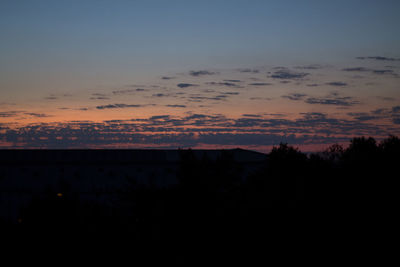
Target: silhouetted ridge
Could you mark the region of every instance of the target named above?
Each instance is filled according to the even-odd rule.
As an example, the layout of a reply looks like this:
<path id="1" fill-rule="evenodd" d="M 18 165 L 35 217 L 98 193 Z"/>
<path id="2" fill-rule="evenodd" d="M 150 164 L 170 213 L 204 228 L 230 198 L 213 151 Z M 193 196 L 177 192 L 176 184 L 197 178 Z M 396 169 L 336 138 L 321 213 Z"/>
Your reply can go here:
<path id="1" fill-rule="evenodd" d="M 347 148 L 334 144 L 321 153 L 305 154 L 295 147 L 283 143 L 273 148 L 269 155 L 241 149 L 223 150 L 6 150 L 0 151 L 0 225 L 9 232 L 31 232 L 40 231 L 46 233 L 63 229 L 63 233 L 98 233 L 129 234 L 131 240 L 139 242 L 149 241 L 156 242 L 174 239 L 183 242 L 189 238 L 203 240 L 223 235 L 227 240 L 233 230 L 243 242 L 248 242 L 244 229 L 279 229 L 280 233 L 290 231 L 294 226 L 310 230 L 319 228 L 339 232 L 359 224 L 364 212 L 370 214 L 373 209 L 390 215 L 398 201 L 396 178 L 397 169 L 400 162 L 400 142 L 399 137 L 391 136 L 380 142 L 366 137 L 353 138 Z M 262 225 L 257 226 L 255 218 L 266 218 Z M 343 224 L 344 216 L 347 224 Z"/>

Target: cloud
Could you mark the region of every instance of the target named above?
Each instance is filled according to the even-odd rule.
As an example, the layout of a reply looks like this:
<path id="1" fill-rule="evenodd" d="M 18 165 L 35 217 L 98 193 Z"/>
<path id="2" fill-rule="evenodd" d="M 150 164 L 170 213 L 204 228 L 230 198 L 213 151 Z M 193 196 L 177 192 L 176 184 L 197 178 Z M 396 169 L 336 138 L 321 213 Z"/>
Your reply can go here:
<path id="1" fill-rule="evenodd" d="M 272 100 L 272 98 L 266 97 L 252 97 L 248 99 L 251 100 L 268 100 L 268 101 Z"/>
<path id="2" fill-rule="evenodd" d="M 167 80 L 175 79 L 175 77 L 172 77 L 164 76 L 160 79 Z"/>
<path id="3" fill-rule="evenodd" d="M 287 99 L 295 101 L 302 100 L 308 95 L 305 94 L 297 93 L 293 93 L 291 94 L 280 96 L 283 98 L 287 98 Z"/>
<path id="4" fill-rule="evenodd" d="M 12 106 L 17 105 L 15 103 L 1 102 L 0 101 L 0 106 Z"/>
<path id="5" fill-rule="evenodd" d="M 89 99 L 94 100 L 108 100 L 111 98 L 103 96 L 99 96 L 97 97 L 92 97 Z"/>
<path id="6" fill-rule="evenodd" d="M 97 106 L 96 108 L 101 110 L 105 109 L 109 109 L 126 108 L 134 108 L 143 107 L 143 105 L 133 104 L 108 104 L 110 105 L 105 105 Z"/>
<path id="7" fill-rule="evenodd" d="M 111 92 L 115 95 L 134 94 L 132 93 L 138 92 L 147 91 L 146 89 L 138 88 L 136 89 L 130 89 L 118 90 Z"/>
<path id="8" fill-rule="evenodd" d="M 244 68 L 242 69 L 238 69 L 239 72 L 244 73 L 251 73 L 256 74 L 254 73 L 259 73 L 259 70 L 257 69 Z"/>
<path id="9" fill-rule="evenodd" d="M 43 147 L 50 148 L 93 148 L 128 147 L 151 147 L 168 146 L 173 148 L 209 144 L 221 146 L 225 145 L 246 146 L 276 145 L 283 141 L 287 141 L 292 144 L 328 144 L 347 141 L 352 137 L 358 135 L 387 135 L 387 129 L 383 124 L 369 123 L 368 113 L 351 114 L 356 118 L 350 119 L 336 118 L 322 112 L 310 112 L 308 113 L 300 113 L 297 118 L 265 118 L 258 114 L 245 114 L 240 118 L 230 118 L 220 114 L 191 114 L 183 116 L 158 115 L 147 118 L 138 118 L 127 120 L 110 120 L 102 122 L 76 121 L 53 123 L 38 123 L 16 127 L 1 124 L 0 139 L 12 148 L 22 147 L 27 148 Z M 393 123 L 391 127 L 399 132 L 400 128 L 395 128 L 396 123 L 400 122 L 400 106 L 395 106 L 390 109 L 385 109 L 379 116 L 389 115 Z"/>
<path id="10" fill-rule="evenodd" d="M 313 70 L 325 68 L 321 65 L 317 64 L 310 64 L 312 65 L 301 66 L 297 66 L 294 68 L 298 69 Z"/>
<path id="11" fill-rule="evenodd" d="M 388 97 L 378 96 L 375 98 L 377 98 L 384 101 L 396 101 L 396 98 L 392 97 Z"/>
<path id="12" fill-rule="evenodd" d="M 210 85 L 221 86 L 235 87 L 239 87 L 240 86 L 234 83 L 228 82 L 207 82 L 206 84 Z"/>
<path id="13" fill-rule="evenodd" d="M 198 71 L 191 71 L 188 73 L 192 76 L 196 77 L 208 75 L 214 75 L 219 73 L 215 72 L 211 72 L 206 70 L 200 70 Z"/>
<path id="14" fill-rule="evenodd" d="M 400 106 L 394 106 L 390 108 L 381 108 L 373 110 L 369 112 L 361 112 L 347 113 L 347 115 L 352 116 L 354 119 L 362 121 L 379 120 L 379 122 L 391 122 L 395 124 L 399 124 L 400 120 Z M 376 123 L 374 124 L 378 127 Z"/>
<path id="15" fill-rule="evenodd" d="M 55 96 L 47 96 L 49 97 L 45 97 L 44 99 L 49 100 L 56 100 L 59 98 Z"/>
<path id="16" fill-rule="evenodd" d="M 171 96 L 169 94 L 159 93 L 155 93 L 157 94 L 153 94 L 152 97 L 166 97 Z"/>
<path id="17" fill-rule="evenodd" d="M 169 119 L 170 117 L 170 115 L 157 115 L 159 116 L 154 116 L 150 117 L 150 120 L 160 120 Z"/>
<path id="18" fill-rule="evenodd" d="M 347 83 L 343 82 L 329 82 L 325 84 L 327 85 L 339 87 L 343 87 L 348 85 Z"/>
<path id="19" fill-rule="evenodd" d="M 373 70 L 372 72 L 375 74 L 382 75 L 387 74 L 396 75 L 393 70 Z"/>
<path id="20" fill-rule="evenodd" d="M 322 98 L 310 97 L 305 100 L 305 103 L 312 104 L 328 105 L 343 106 L 351 106 L 359 104 L 359 101 L 353 100 L 353 98 L 351 97 L 344 97 L 328 98 Z"/>
<path id="21" fill-rule="evenodd" d="M 224 80 L 224 81 L 228 82 L 239 83 L 243 81 L 239 80 L 234 80 L 236 79 L 231 80 L 227 79 L 229 80 Z"/>
<path id="22" fill-rule="evenodd" d="M 273 84 L 270 83 L 252 83 L 248 85 L 252 86 L 269 86 Z"/>
<path id="23" fill-rule="evenodd" d="M 374 120 L 379 118 L 378 116 L 370 115 L 369 113 L 365 112 L 349 112 L 351 113 L 347 113 L 347 115 L 352 117 L 357 120 L 362 121 L 367 121 Z"/>
<path id="24" fill-rule="evenodd" d="M 213 97 L 208 97 L 196 94 L 192 95 L 191 94 L 188 98 L 189 101 L 194 102 L 202 102 L 206 100 L 210 100 L 219 101 L 226 100 L 226 99 L 229 95 L 224 94 L 222 95 L 217 95 Z"/>
<path id="25" fill-rule="evenodd" d="M 371 59 L 369 60 L 384 61 L 400 61 L 400 58 L 385 57 L 381 56 L 370 56 L 368 57 L 356 57 L 356 59 L 364 60 Z"/>
<path id="26" fill-rule="evenodd" d="M 13 117 L 17 116 L 22 112 L 20 111 L 8 111 L 4 112 L 0 112 L 0 117 L 3 118 Z"/>
<path id="27" fill-rule="evenodd" d="M 227 95 L 238 95 L 241 93 L 237 92 L 222 92 L 222 94 Z"/>
<path id="28" fill-rule="evenodd" d="M 197 86 L 199 85 L 187 83 L 180 83 L 176 85 L 178 86 L 177 87 L 181 88 L 185 88 L 190 87 Z"/>
<path id="29" fill-rule="evenodd" d="M 371 71 L 370 69 L 362 67 L 353 67 L 351 68 L 346 68 L 342 69 L 342 71 L 353 72 L 366 72 Z"/>
<path id="30" fill-rule="evenodd" d="M 171 104 L 170 105 L 166 105 L 167 107 L 178 108 L 186 108 L 186 105 Z"/>
<path id="31" fill-rule="evenodd" d="M 400 106 L 396 106 L 392 107 L 392 108 L 391 112 L 394 113 L 400 113 Z"/>
<path id="32" fill-rule="evenodd" d="M 295 72 L 285 69 L 281 69 L 279 70 L 274 72 L 271 76 L 271 78 L 278 79 L 300 79 L 304 78 L 309 75 L 309 73 L 301 72 Z"/>
<path id="33" fill-rule="evenodd" d="M 247 117 L 257 118 L 261 118 L 263 116 L 256 114 L 242 114 L 242 116 Z"/>
<path id="34" fill-rule="evenodd" d="M 39 118 L 52 117 L 52 115 L 49 115 L 41 113 L 25 113 L 23 114 L 28 115 L 30 116 Z"/>

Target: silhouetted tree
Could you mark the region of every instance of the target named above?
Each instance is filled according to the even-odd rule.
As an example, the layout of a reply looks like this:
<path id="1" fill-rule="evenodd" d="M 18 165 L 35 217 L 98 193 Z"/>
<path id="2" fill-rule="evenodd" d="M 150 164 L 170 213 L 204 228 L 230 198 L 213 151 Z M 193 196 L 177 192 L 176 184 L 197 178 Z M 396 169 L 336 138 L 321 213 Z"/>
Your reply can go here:
<path id="1" fill-rule="evenodd" d="M 399 161 L 400 157 L 400 140 L 398 137 L 394 136 L 390 136 L 390 137 L 383 140 L 379 145 L 379 147 L 381 150 L 385 159 L 391 162 Z"/>
<path id="2" fill-rule="evenodd" d="M 279 179 L 280 189 L 280 193 L 282 200 L 290 206 L 295 206 L 299 204 L 302 199 L 302 187 L 304 182 L 307 160 L 307 156 L 297 149 L 285 143 L 280 143 L 279 147 L 274 147 L 269 155 L 268 170 L 273 179 Z"/>
<path id="3" fill-rule="evenodd" d="M 335 162 L 341 159 L 343 155 L 345 150 L 344 149 L 341 145 L 338 144 L 334 144 L 330 146 L 322 153 L 324 157 L 325 158 L 330 161 L 334 161 Z"/>
<path id="4" fill-rule="evenodd" d="M 371 137 L 367 138 L 363 137 L 356 137 L 351 140 L 350 143 L 349 147 L 345 150 L 343 155 L 346 161 L 349 161 L 354 163 L 356 161 L 365 161 L 363 162 L 371 161 L 375 160 L 378 155 L 379 150 L 375 139 Z"/>

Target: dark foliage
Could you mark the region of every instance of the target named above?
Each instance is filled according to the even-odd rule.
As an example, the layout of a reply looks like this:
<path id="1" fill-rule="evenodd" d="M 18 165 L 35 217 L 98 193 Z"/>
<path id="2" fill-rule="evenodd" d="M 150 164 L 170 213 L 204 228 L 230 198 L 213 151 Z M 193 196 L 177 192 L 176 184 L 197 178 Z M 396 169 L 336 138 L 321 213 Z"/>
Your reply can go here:
<path id="1" fill-rule="evenodd" d="M 192 241 L 205 242 L 223 240 L 225 245 L 234 239 L 243 242 L 253 241 L 263 228 L 276 229 L 270 233 L 271 240 L 277 240 L 283 236 L 299 231 L 311 231 L 329 226 L 332 233 L 338 233 L 344 229 L 349 230 L 353 227 L 350 223 L 343 224 L 342 219 L 346 218 L 347 222 L 358 217 L 361 211 L 377 209 L 383 212 L 392 210 L 398 203 L 397 184 L 397 172 L 400 161 L 400 138 L 392 136 L 378 143 L 372 138 L 354 138 L 346 149 L 337 144 L 331 146 L 325 152 L 308 155 L 285 143 L 273 148 L 262 169 L 247 175 L 243 180 L 243 171 L 228 151 L 214 160 L 204 157 L 198 159 L 192 150 L 181 150 L 181 161 L 177 176 L 179 184 L 164 188 L 134 184 L 123 193 L 119 194 L 117 201 L 110 204 L 102 204 L 85 201 L 67 188 L 62 196 L 50 190 L 45 196 L 36 197 L 22 212 L 22 216 L 17 225 L 9 222 L 3 217 L 1 222 L 2 228 L 22 233 L 37 231 L 44 233 L 57 234 L 91 233 L 129 238 L 130 242 L 145 244 L 157 243 L 167 246 L 171 241 L 182 244 L 188 244 Z M 174 262 L 179 262 L 183 258 L 175 255 Z M 362 223 L 360 224 L 354 229 L 362 229 Z"/>

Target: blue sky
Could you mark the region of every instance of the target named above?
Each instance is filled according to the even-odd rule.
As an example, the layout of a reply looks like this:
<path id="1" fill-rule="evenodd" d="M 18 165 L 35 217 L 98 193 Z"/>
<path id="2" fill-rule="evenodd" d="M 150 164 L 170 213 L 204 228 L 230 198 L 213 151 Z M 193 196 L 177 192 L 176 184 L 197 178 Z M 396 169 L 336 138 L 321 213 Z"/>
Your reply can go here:
<path id="1" fill-rule="evenodd" d="M 14 71 L 23 71 L 35 65 L 45 69 L 60 68 L 60 72 L 70 68 L 90 69 L 95 68 L 106 69 L 110 71 L 157 71 L 161 68 L 178 68 L 202 66 L 213 67 L 217 66 L 232 67 L 242 64 L 247 65 L 259 65 L 268 62 L 275 64 L 291 62 L 335 61 L 356 55 L 373 55 L 398 56 L 400 44 L 400 36 L 398 28 L 400 24 L 400 2 L 394 1 L 349 0 L 345 1 L 217 1 L 101 1 L 46 1 L 37 1 L 2 1 L 0 12 L 0 30 L 2 37 L 0 48 L 2 52 L 2 69 L 14 64 Z"/>
<path id="2" fill-rule="evenodd" d="M 268 114 L 285 114 L 287 120 L 299 120 L 309 113 L 318 113 L 342 119 L 346 117 L 371 119 L 374 111 L 384 109 L 387 121 L 397 122 L 399 100 L 400 16 L 400 2 L 393 0 L 347 0 L 325 1 L 321 0 L 233 1 L 159 1 L 85 0 L 75 1 L 39 0 L 33 1 L 1 0 L 0 8 L 0 123 L 4 129 L 23 127 L 33 123 L 56 123 L 81 120 L 91 121 L 146 118 L 154 116 L 176 116 L 182 119 L 192 114 L 233 116 L 235 121 L 243 115 L 264 116 Z M 398 131 L 396 122 L 394 128 L 387 126 L 381 134 Z M 205 75 L 190 75 L 191 71 L 204 71 Z M 237 86 L 227 85 L 228 80 L 238 80 Z M 179 84 L 194 84 L 186 88 L 176 86 Z M 101 107 L 111 107 L 106 115 Z M 370 126 L 377 125 L 377 121 L 370 120 Z M 130 92 L 122 97 L 119 91 Z M 361 126 L 354 122 L 354 129 Z M 254 70 L 249 72 L 240 71 L 246 69 Z M 311 142 L 304 138 L 303 143 Z"/>

